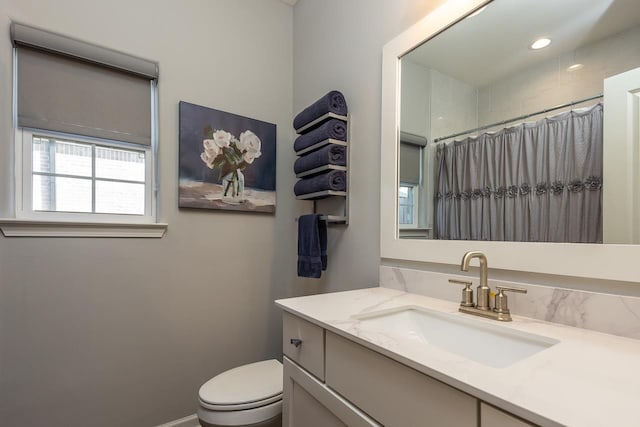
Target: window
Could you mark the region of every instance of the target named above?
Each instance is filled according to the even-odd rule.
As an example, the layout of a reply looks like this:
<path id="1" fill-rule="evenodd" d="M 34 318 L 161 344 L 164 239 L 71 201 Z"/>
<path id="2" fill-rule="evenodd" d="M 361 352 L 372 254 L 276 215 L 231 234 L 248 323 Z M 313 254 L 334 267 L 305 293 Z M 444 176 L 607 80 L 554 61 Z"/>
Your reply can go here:
<path id="1" fill-rule="evenodd" d="M 398 219 L 400 228 L 418 228 L 417 211 L 418 204 L 417 195 L 417 186 L 401 183 L 399 187 L 398 196 Z"/>
<path id="2" fill-rule="evenodd" d="M 72 213 L 110 214 L 145 216 L 146 211 L 151 211 L 151 198 L 145 193 L 151 179 L 149 162 L 151 154 L 149 149 L 141 149 L 131 145 L 112 145 L 105 141 L 92 141 L 77 139 L 66 139 L 50 134 L 25 131 L 23 135 L 23 150 L 25 157 L 23 164 L 32 166 L 24 169 L 23 180 L 23 194 L 31 194 L 23 202 L 26 212 L 49 212 Z"/>
<path id="3" fill-rule="evenodd" d="M 155 172 L 157 98 L 156 89 L 158 71 L 155 63 L 56 34 L 19 24 L 12 23 L 11 32 L 14 48 L 14 109 L 16 140 L 16 216 L 23 219 L 49 221 L 72 221 L 94 223 L 156 223 Z"/>

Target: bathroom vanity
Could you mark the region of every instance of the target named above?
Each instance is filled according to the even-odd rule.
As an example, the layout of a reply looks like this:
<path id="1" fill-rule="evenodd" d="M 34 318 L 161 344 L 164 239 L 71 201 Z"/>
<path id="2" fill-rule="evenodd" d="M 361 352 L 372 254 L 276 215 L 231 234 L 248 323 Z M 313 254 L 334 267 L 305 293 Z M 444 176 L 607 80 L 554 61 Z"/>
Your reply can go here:
<path id="1" fill-rule="evenodd" d="M 532 425 L 552 426 L 569 425 L 584 426 L 635 425 L 637 416 L 634 410 L 640 398 L 640 374 L 634 367 L 640 344 L 634 340 L 516 316 L 513 322 L 503 323 L 458 313 L 456 303 L 385 288 L 373 288 L 361 290 L 280 300 L 276 302 L 283 310 L 284 396 L 283 420 L 285 426 L 421 426 L 425 425 L 514 427 Z M 420 322 L 397 320 L 409 312 L 440 322 L 438 329 L 447 333 L 451 324 L 471 333 L 466 339 L 458 331 L 450 343 L 435 335 L 429 343 L 419 339 Z M 494 332 L 507 340 L 493 349 L 491 344 Z M 473 333 L 488 341 L 486 345 L 469 342 L 467 347 L 463 340 L 473 340 Z M 519 340 L 532 345 L 518 354 Z"/>

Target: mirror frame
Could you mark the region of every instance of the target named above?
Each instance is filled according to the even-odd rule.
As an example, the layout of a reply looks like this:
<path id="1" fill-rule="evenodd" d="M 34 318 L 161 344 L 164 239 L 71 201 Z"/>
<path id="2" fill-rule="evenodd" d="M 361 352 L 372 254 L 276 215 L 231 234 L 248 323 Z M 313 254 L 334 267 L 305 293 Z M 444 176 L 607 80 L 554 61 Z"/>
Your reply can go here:
<path id="1" fill-rule="evenodd" d="M 401 57 L 426 41 L 460 21 L 476 10 L 494 0 L 449 0 L 389 42 L 383 48 L 382 73 L 381 124 L 381 177 L 380 240 L 381 258 L 458 265 L 464 253 L 470 250 L 479 250 L 485 253 L 492 268 L 549 274 L 640 283 L 640 271 L 636 265 L 640 260 L 640 245 L 603 244 L 542 243 L 398 239 L 398 205 L 397 201 L 398 183 L 399 110 L 400 102 L 400 75 Z"/>

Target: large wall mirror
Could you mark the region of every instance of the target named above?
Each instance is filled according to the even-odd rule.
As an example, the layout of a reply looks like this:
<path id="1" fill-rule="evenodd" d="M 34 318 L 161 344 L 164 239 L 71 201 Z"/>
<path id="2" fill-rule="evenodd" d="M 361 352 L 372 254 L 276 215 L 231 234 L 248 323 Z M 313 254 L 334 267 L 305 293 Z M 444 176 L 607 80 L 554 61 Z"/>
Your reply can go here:
<path id="1" fill-rule="evenodd" d="M 383 63 L 381 256 L 448 263 L 452 253 L 475 247 L 494 253 L 504 268 L 636 281 L 640 281 L 640 274 L 627 270 L 610 272 L 640 245 L 640 2 L 636 0 L 466 0 L 450 1 L 385 46 Z M 582 265 L 565 251 L 570 250 L 587 262 L 593 256 L 605 263 L 598 268 Z M 550 258 L 564 254 L 563 260 Z"/>
<path id="2" fill-rule="evenodd" d="M 640 238 L 624 219 L 624 211 L 633 210 L 633 195 L 619 191 L 625 184 L 616 181 L 625 178 L 615 174 L 616 165 L 625 159 L 625 136 L 617 123 L 611 123 L 604 129 L 603 116 L 610 103 L 627 103 L 626 97 L 616 97 L 615 91 L 622 85 L 633 91 L 640 86 L 640 62 L 640 0 L 532 0 L 504 1 L 496 0 L 401 57 L 399 201 L 398 223 L 401 237 L 442 239 L 587 243 L 640 243 Z"/>

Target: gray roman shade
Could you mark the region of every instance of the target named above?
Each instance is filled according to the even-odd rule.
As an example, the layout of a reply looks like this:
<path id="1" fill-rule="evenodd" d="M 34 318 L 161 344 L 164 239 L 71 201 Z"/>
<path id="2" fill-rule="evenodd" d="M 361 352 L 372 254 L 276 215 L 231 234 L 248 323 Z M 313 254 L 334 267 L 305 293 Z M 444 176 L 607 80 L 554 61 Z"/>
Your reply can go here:
<path id="1" fill-rule="evenodd" d="M 400 182 L 410 184 L 418 185 L 420 182 L 422 149 L 427 143 L 427 138 L 405 132 L 400 132 Z"/>
<path id="2" fill-rule="evenodd" d="M 52 33 L 19 24 L 13 23 L 11 27 L 12 41 L 17 51 L 17 106 L 18 126 L 83 135 L 147 145 L 151 144 L 152 88 L 151 82 L 158 77 L 158 67 L 155 63 Z"/>
<path id="3" fill-rule="evenodd" d="M 424 147 L 427 145 L 427 140 L 425 137 L 401 131 L 400 134 L 400 139 L 401 143 L 414 145 Z"/>
<path id="4" fill-rule="evenodd" d="M 418 185 L 420 182 L 420 170 L 422 151 L 422 147 L 410 144 L 402 143 L 400 145 L 400 182 L 410 184 Z"/>

